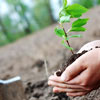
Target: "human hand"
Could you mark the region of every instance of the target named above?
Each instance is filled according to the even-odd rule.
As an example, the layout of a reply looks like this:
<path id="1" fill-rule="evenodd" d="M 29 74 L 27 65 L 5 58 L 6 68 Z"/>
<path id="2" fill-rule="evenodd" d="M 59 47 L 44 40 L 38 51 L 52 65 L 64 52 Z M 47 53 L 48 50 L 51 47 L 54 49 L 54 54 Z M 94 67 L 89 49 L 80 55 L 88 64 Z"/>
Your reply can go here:
<path id="1" fill-rule="evenodd" d="M 99 49 L 95 49 L 91 51 L 90 51 L 83 55 L 79 58 L 72 64 L 67 68 L 66 69 L 63 73 L 61 77 L 61 79 L 62 81 L 68 83 L 66 84 L 75 85 L 82 86 L 81 90 L 82 89 L 87 91 L 83 92 L 77 92 L 79 93 L 73 92 L 71 93 L 67 92 L 69 96 L 80 96 L 85 94 L 89 92 L 94 89 L 97 89 L 100 85 L 100 49 L 98 48 Z M 73 90 L 74 92 L 74 89 Z"/>
<path id="2" fill-rule="evenodd" d="M 50 76 L 48 84 L 52 86 L 54 86 L 53 91 L 54 92 L 67 92 L 67 95 L 70 96 L 79 96 L 84 95 L 91 91 L 91 90 L 95 89 L 99 87 L 100 80 L 99 75 L 100 75 L 100 71 L 99 71 L 100 69 L 99 64 L 100 66 L 99 61 L 100 63 L 99 58 L 100 53 L 99 55 L 99 53 L 100 49 L 94 49 L 96 45 L 97 46 L 99 46 L 100 45 L 100 41 L 98 40 L 91 42 L 85 45 L 81 48 L 79 52 L 82 52 L 84 50 L 90 50 L 92 47 L 94 50 L 90 51 L 82 56 L 78 59 L 71 65 L 67 68 L 66 69 L 64 73 L 63 73 L 61 77 L 58 77 L 55 75 Z"/>
<path id="3" fill-rule="evenodd" d="M 59 77 L 55 75 L 51 75 L 49 78 L 48 85 L 53 86 L 53 91 L 54 93 L 58 93 L 63 92 L 67 94 L 67 96 L 75 96 L 75 95 L 79 96 L 84 94 L 85 95 L 88 91 L 88 89 L 84 87 L 79 85 L 75 85 L 69 84 L 63 81 L 62 81 L 61 77 Z M 76 93 L 74 95 L 70 95 L 70 93 Z"/>

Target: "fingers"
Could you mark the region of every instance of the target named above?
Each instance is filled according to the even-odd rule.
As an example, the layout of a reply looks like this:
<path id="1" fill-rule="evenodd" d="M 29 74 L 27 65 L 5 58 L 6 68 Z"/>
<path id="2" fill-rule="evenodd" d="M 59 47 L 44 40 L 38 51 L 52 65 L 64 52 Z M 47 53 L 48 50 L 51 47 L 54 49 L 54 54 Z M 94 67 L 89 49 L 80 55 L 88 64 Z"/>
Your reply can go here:
<path id="1" fill-rule="evenodd" d="M 56 82 L 56 81 L 49 80 L 48 83 L 48 85 L 55 87 L 65 88 L 72 89 L 79 89 L 90 90 L 90 88 L 89 87 L 85 87 L 80 85 L 76 85 L 72 84 L 74 85 L 65 83 L 60 82 Z"/>
<path id="2" fill-rule="evenodd" d="M 54 87 L 53 90 L 54 93 L 60 93 L 60 92 L 68 94 L 66 95 L 69 96 L 74 96 L 72 97 L 78 96 L 82 96 L 90 92 L 82 89 L 72 89 L 64 88 Z"/>
<path id="3" fill-rule="evenodd" d="M 81 89 L 87 91 L 88 91 L 92 88 L 89 87 L 85 87 L 80 85 L 75 85 L 67 84 L 67 88 L 70 89 Z"/>
<path id="4" fill-rule="evenodd" d="M 87 82 L 88 79 L 86 79 L 87 76 L 86 75 L 88 74 L 84 73 L 88 71 L 84 71 L 82 74 L 72 80 L 71 80 L 67 82 L 63 82 L 60 77 L 58 77 L 53 75 L 49 77 L 48 85 L 56 87 L 67 88 L 77 89 L 80 88 L 86 90 L 91 90 L 91 88 L 85 84 L 88 84 L 88 80 Z M 81 77 L 82 77 L 82 78 L 81 79 Z M 84 80 L 84 81 L 83 82 L 83 80 Z"/>
<path id="5" fill-rule="evenodd" d="M 72 96 L 73 97 L 86 95 L 88 92 L 75 92 L 73 93 L 66 93 L 67 96 Z"/>
<path id="6" fill-rule="evenodd" d="M 51 76 L 50 77 L 48 83 L 48 85 L 55 87 L 53 89 L 54 94 L 55 93 L 61 93 L 59 92 L 67 93 L 68 96 L 80 96 L 84 95 L 90 91 L 90 88 L 87 88 L 80 85 L 74 85 L 62 82 L 62 80 L 60 79 L 61 78 L 53 75 Z"/>
<path id="7" fill-rule="evenodd" d="M 85 66 L 82 66 L 83 61 L 82 64 L 80 59 L 77 59 L 75 62 L 68 67 L 66 69 L 61 76 L 62 81 L 68 81 L 72 79 L 78 75 L 86 69 L 86 68 L 83 67 Z"/>
<path id="8" fill-rule="evenodd" d="M 63 83 L 64 81 L 61 80 L 61 77 L 57 77 L 56 75 L 52 75 L 49 77 L 49 81 L 50 80 L 57 82 Z"/>
<path id="9" fill-rule="evenodd" d="M 54 87 L 53 90 L 54 93 L 58 93 L 62 92 L 69 93 L 81 92 L 85 92 L 85 90 L 81 89 L 70 89 L 66 88 Z"/>
<path id="10" fill-rule="evenodd" d="M 48 85 L 55 87 L 65 88 L 70 89 L 81 89 L 87 91 L 89 91 L 93 89 L 93 86 L 91 87 L 86 86 L 88 87 L 84 86 L 78 85 L 72 85 L 70 84 L 57 82 L 49 80 L 48 83 Z"/>
<path id="11" fill-rule="evenodd" d="M 49 79 L 48 84 L 48 85 L 56 87 L 67 88 L 67 84 L 57 82 L 53 81 L 50 81 Z"/>

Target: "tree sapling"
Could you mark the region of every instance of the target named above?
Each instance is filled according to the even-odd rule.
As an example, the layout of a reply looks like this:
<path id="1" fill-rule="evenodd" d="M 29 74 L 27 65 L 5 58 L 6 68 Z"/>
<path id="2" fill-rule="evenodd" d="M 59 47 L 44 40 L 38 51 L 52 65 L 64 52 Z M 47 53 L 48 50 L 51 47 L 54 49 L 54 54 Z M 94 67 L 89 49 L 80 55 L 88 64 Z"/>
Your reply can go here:
<path id="1" fill-rule="evenodd" d="M 88 9 L 78 4 L 67 5 L 67 0 L 63 0 L 63 6 L 60 11 L 59 14 L 59 27 L 61 28 L 56 27 L 55 30 L 56 35 L 63 38 L 62 42 L 61 42 L 66 48 L 70 50 L 73 55 L 74 53 L 73 48 L 71 46 L 69 42 L 69 39 L 72 38 L 82 37 L 82 35 L 70 35 L 70 32 L 77 32 L 86 31 L 86 28 L 83 27 L 88 21 L 90 19 L 86 18 L 79 18 L 84 14 L 82 13 L 86 13 L 88 10 Z M 63 24 L 66 23 L 70 23 L 70 20 L 73 18 L 77 19 L 72 23 L 72 24 L 70 28 L 69 28 L 66 32 L 64 27 Z"/>
<path id="2" fill-rule="evenodd" d="M 85 51 L 80 54 L 74 54 L 73 48 L 71 46 L 69 42 L 70 37 L 71 38 L 75 38 L 82 37 L 82 35 L 78 34 L 80 35 L 70 35 L 71 32 L 82 32 L 86 31 L 86 28 L 82 27 L 88 22 L 89 18 L 81 18 L 82 15 L 88 11 L 89 10 L 81 5 L 77 4 L 67 5 L 67 0 L 63 0 L 63 6 L 60 11 L 59 14 L 59 27 L 56 27 L 55 30 L 56 35 L 62 38 L 63 38 L 62 42 L 61 42 L 65 47 L 71 51 L 72 55 L 70 59 L 69 59 L 67 63 L 62 70 L 60 70 L 56 72 L 57 76 L 60 76 L 63 72 L 65 70 L 65 66 L 67 67 L 68 66 L 72 63 L 79 57 L 85 53 L 87 52 Z M 63 25 L 65 23 L 70 23 L 70 21 L 73 17 L 75 20 L 76 21 L 73 21 L 70 28 L 66 31 Z"/>

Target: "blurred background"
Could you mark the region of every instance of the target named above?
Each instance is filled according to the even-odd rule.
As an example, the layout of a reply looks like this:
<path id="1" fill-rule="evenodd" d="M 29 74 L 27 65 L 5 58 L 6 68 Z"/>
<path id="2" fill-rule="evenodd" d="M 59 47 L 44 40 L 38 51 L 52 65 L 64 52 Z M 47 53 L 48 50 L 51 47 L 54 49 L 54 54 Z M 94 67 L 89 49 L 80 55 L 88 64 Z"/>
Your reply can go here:
<path id="1" fill-rule="evenodd" d="M 62 5 L 62 0 L 0 0 L 0 46 L 3 46 L 13 42 L 21 38 L 30 34 L 35 34 L 33 33 L 48 26 L 56 22 L 58 18 L 58 16 L 59 10 Z M 68 4 L 77 3 L 78 3 L 88 8 L 90 8 L 92 7 L 100 4 L 100 0 L 68 0 Z"/>

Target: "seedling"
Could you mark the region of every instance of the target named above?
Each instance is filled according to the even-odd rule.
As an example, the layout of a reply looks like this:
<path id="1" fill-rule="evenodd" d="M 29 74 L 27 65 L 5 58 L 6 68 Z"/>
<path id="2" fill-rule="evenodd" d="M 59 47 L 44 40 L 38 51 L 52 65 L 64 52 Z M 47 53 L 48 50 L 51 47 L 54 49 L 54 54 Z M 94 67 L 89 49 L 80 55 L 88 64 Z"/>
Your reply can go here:
<path id="1" fill-rule="evenodd" d="M 75 38 L 82 37 L 82 35 L 78 34 L 80 35 L 70 35 L 70 32 L 82 32 L 86 31 L 86 28 L 82 27 L 86 24 L 87 24 L 87 23 L 89 19 L 87 18 L 81 18 L 82 15 L 88 11 L 88 9 L 78 4 L 67 5 L 67 0 L 63 0 L 63 6 L 60 11 L 59 14 L 59 27 L 56 27 L 55 30 L 56 35 L 62 38 L 63 38 L 62 42 L 61 42 L 66 48 L 70 50 L 73 55 L 74 53 L 73 49 L 70 44 L 69 41 L 70 38 Z M 66 31 L 63 25 L 65 23 L 70 23 L 70 21 L 73 17 L 75 20 L 76 21 L 72 22 L 72 24 L 70 28 Z"/>

